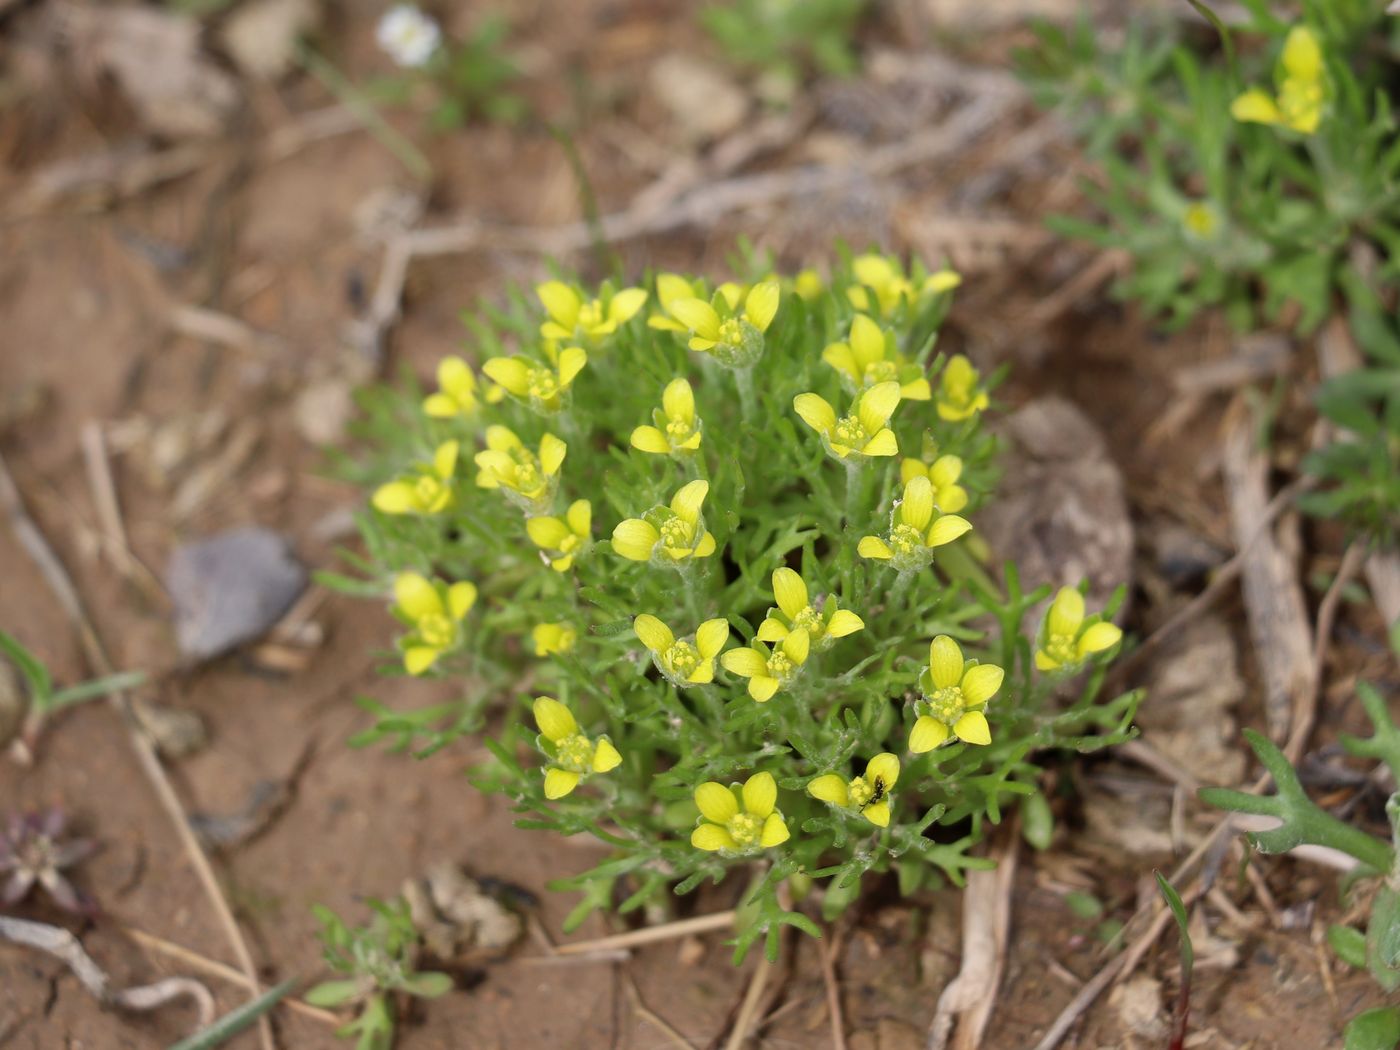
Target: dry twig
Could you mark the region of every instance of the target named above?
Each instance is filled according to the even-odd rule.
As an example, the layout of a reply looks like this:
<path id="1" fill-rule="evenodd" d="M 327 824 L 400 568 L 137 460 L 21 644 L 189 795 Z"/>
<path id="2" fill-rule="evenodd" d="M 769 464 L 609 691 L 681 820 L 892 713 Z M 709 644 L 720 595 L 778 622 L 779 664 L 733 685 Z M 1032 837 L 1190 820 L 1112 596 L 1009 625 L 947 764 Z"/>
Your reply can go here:
<path id="1" fill-rule="evenodd" d="M 628 949 L 698 933 L 727 929 L 732 926 L 736 913 L 732 910 L 717 913 L 644 928 L 620 934 L 558 946 L 554 951 L 559 955 L 574 955 L 619 949 Z"/>
<path id="2" fill-rule="evenodd" d="M 216 913 L 236 957 L 255 995 L 260 991 L 255 964 L 232 911 L 221 890 L 211 864 L 187 823 L 185 811 L 160 761 L 153 742 L 142 729 L 126 692 L 114 692 L 108 697 L 127 730 L 128 738 L 144 773 L 166 811 L 183 848 Z M 105 647 L 97 633 L 69 574 L 28 512 L 2 455 L 0 455 L 0 504 L 9 519 L 17 540 L 35 563 L 79 635 L 88 664 L 96 675 L 107 677 L 115 672 Z M 270 1024 L 265 1016 L 259 1019 L 259 1030 L 265 1050 L 275 1047 Z"/>
<path id="3" fill-rule="evenodd" d="M 761 953 L 756 967 L 747 988 L 728 1040 L 725 1045 L 725 1050 L 740 1050 L 746 1041 L 759 1018 L 759 1007 L 771 970 L 771 966 L 766 955 Z"/>
<path id="4" fill-rule="evenodd" d="M 833 935 L 829 945 L 816 944 L 816 949 L 821 967 L 825 988 L 826 1000 L 832 1035 L 833 1050 L 847 1050 L 840 994 L 840 988 L 835 969 L 835 958 L 840 946 L 839 939 Z"/>

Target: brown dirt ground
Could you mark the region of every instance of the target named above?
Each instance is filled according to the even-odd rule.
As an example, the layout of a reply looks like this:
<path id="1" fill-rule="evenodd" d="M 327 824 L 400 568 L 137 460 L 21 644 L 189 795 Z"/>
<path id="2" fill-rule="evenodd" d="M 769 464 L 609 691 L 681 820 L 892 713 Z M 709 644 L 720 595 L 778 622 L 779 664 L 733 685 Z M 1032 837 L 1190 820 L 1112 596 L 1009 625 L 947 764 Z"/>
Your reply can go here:
<path id="1" fill-rule="evenodd" d="M 445 857 L 535 892 L 542 926 L 555 935 L 572 900 L 545 891 L 547 880 L 586 868 L 596 849 L 514 829 L 507 807 L 466 784 L 473 748 L 459 745 L 426 761 L 343 746 L 364 718 L 351 699 L 368 692 L 408 707 L 446 697 L 434 683 L 380 683 L 371 671 L 390 624 L 382 607 L 332 596 L 317 614 L 327 639 L 301 671 L 271 675 L 234 656 L 192 673 L 174 670 L 168 608 L 120 576 L 94 540 L 97 524 L 76 435 L 84 422 L 219 409 L 259 424 L 255 457 L 186 523 L 171 523 L 166 498 L 120 457 L 115 466 L 132 550 L 157 575 L 177 540 L 251 521 L 287 531 L 310 566 L 334 566 L 333 545 L 313 539 L 313 526 L 358 494 L 319 475 L 320 455 L 296 434 L 290 404 L 302 377 L 338 360 L 340 333 L 357 309 L 353 288 L 372 283 L 378 255 L 355 236 L 353 212 L 371 192 L 407 181 L 397 163 L 366 134 L 318 143 L 277 164 L 232 169 L 213 163 L 190 177 L 94 213 L 61 208 L 5 225 L 0 267 L 0 392 L 40 385 L 53 393 L 45 411 L 10 434 L 3 449 L 34 512 L 76 579 L 117 665 L 157 671 L 159 699 L 204 716 L 212 745 L 170 767 L 190 811 L 232 813 L 259 781 L 284 777 L 311 748 L 291 806 L 260 836 L 218 860 L 219 874 L 268 977 L 316 973 L 319 954 L 308 906 L 318 902 L 355 916 L 364 897 L 393 894 L 404 878 Z M 1206 404 L 1196 425 L 1155 446 L 1142 440 L 1182 363 L 1219 352 L 1219 334 L 1205 327 L 1161 345 L 1140 320 L 1090 295 L 1046 332 L 1021 331 L 1013 322 L 1085 258 L 1057 248 L 985 264 L 971 275 L 948 335 L 987 359 L 1017 363 L 1011 402 L 1049 391 L 1075 398 L 1103 427 L 1125 473 L 1138 522 L 1171 505 L 1213 539 L 1226 540 L 1218 485 L 1209 467 L 1221 403 Z M 92 704 L 60 719 L 31 770 L 0 763 L 0 803 L 6 810 L 61 802 L 105 847 L 78 875 L 107 910 L 83 941 L 120 983 L 178 972 L 177 964 L 136 950 L 120 931 L 131 926 L 226 961 L 225 941 L 111 710 Z M 634 979 L 643 1000 L 697 1046 L 715 1045 L 754 965 L 734 970 L 716 936 L 683 962 L 674 943 L 639 951 L 628 966 L 543 964 L 528 943 L 471 988 L 418 1011 L 404 1029 L 401 1047 L 663 1047 L 666 1037 L 632 1011 L 622 974 Z M 1329 967 L 1331 997 L 1308 933 L 1271 930 L 1237 879 L 1224 889 L 1256 921 L 1243 931 L 1211 917 L 1238 946 L 1232 965 L 1198 971 L 1193 1027 L 1207 1047 L 1310 1048 L 1336 1044 L 1339 1021 L 1373 998 L 1367 979 Z M 1131 913 L 1149 868 L 1170 856 L 1088 860 L 1072 827 L 1044 857 L 1022 855 L 1008 971 L 985 1045 L 991 1050 L 1029 1047 L 1100 962 L 1089 926 L 1072 916 L 1060 892 L 1077 859 L 1088 887 L 1120 917 Z M 838 968 L 853 1049 L 919 1047 L 939 993 L 959 965 L 958 896 L 950 891 L 870 907 L 844 930 Z M 442 180 L 432 207 L 532 225 L 576 218 L 578 198 L 562 152 L 540 132 L 469 129 L 428 145 Z M 36 1050 L 164 1047 L 187 1031 L 191 1016 L 180 1007 L 133 1019 L 101 1013 L 62 968 L 42 957 L 0 947 L 0 1045 Z M 663 5 L 578 3 L 560 25 L 534 18 L 540 44 L 587 66 L 598 96 L 622 99 L 605 129 L 634 131 L 659 117 L 633 99 L 658 41 L 679 39 Z M 458 310 L 542 269 L 538 258 L 485 252 L 415 266 L 391 354 L 426 375 L 434 359 L 461 344 Z M 739 232 L 780 249 L 788 262 L 817 262 L 813 218 L 805 204 L 625 246 L 630 269 L 665 263 L 715 271 Z M 62 682 L 87 674 L 72 630 L 8 530 L 0 530 L 0 622 L 43 655 Z M 907 173 L 876 193 L 877 230 L 896 250 L 920 247 L 895 231 L 905 215 L 936 214 L 947 189 L 996 157 L 996 138 L 954 162 Z M 823 985 L 810 943 L 791 942 L 795 968 L 759 1041 L 774 1048 L 828 1045 Z M 115 134 L 76 100 L 0 174 L 0 200 L 47 163 L 110 143 Z M 172 303 L 206 302 L 284 340 L 278 352 L 213 347 L 170 334 L 164 319 Z M 592 129 L 578 141 L 605 211 L 620 207 L 652 176 Z M 1316 899 L 1320 917 L 1337 916 L 1335 884 L 1284 860 L 1257 861 L 1283 908 Z M 1065 1045 L 1085 1048 L 1162 1045 L 1124 1027 L 1122 1010 L 1101 1001 Z M 1065 188 L 1045 171 L 1015 182 L 998 207 L 1030 220 Z M 325 98 L 304 83 L 254 95 L 253 108 L 263 129 Z M 322 1025 L 285 1012 L 277 1018 L 283 1045 L 306 1050 L 340 1045 Z M 350 66 L 375 64 L 362 3 L 337 28 Z M 1174 989 L 1175 950 L 1168 936 L 1142 967 Z M 152 244 L 187 252 L 187 264 L 164 273 L 152 263 Z M 1337 654 L 1338 679 L 1357 673 L 1366 651 L 1358 645 Z M 1365 613 L 1346 613 L 1348 638 L 1377 637 Z M 727 907 L 737 889 L 729 884 L 703 898 L 700 909 Z M 1313 566 L 1335 564 L 1336 538 L 1321 536 Z M 223 1009 L 239 1001 L 238 990 L 211 981 Z M 871 236 L 857 207 L 846 236 Z M 1240 718 L 1259 723 L 1255 687 Z M 608 932 L 596 918 L 579 935 Z"/>

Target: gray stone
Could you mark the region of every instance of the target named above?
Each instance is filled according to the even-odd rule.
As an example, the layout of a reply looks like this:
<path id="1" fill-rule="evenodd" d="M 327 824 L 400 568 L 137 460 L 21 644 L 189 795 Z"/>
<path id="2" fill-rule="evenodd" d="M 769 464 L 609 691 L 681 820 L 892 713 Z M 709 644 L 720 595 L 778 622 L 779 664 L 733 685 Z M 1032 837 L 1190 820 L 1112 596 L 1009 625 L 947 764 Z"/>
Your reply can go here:
<path id="1" fill-rule="evenodd" d="M 265 528 L 248 527 L 230 530 L 177 548 L 170 561 L 165 582 L 175 605 L 177 643 L 183 656 L 194 661 L 208 660 L 260 636 L 280 618 L 305 589 L 308 574 L 281 535 Z"/>

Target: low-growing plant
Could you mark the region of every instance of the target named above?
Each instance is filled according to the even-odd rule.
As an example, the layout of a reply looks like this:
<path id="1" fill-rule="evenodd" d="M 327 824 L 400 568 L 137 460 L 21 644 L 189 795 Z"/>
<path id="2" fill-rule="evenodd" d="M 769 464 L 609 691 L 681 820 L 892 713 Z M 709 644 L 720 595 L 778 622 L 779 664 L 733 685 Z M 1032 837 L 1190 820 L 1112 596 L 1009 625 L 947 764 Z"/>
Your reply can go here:
<path id="1" fill-rule="evenodd" d="M 392 1045 L 397 1014 L 395 1000 L 397 994 L 434 999 L 452 989 L 452 979 L 445 973 L 416 970 L 417 934 L 406 903 L 399 899 L 387 903 L 373 899 L 368 902 L 373 914 L 368 926 L 351 927 L 326 906 L 312 908 L 319 923 L 325 962 L 338 976 L 308 990 L 305 1000 L 316 1006 L 357 1011 L 354 1019 L 336 1032 L 343 1037 L 356 1037 L 357 1050 L 388 1050 Z"/>
<path id="2" fill-rule="evenodd" d="M 1400 989 L 1400 838 L 1400 792 L 1391 796 L 1385 808 L 1392 829 L 1388 842 L 1329 813 L 1310 799 L 1286 756 L 1263 735 L 1246 730 L 1247 740 L 1276 786 L 1274 795 L 1261 796 L 1223 788 L 1202 789 L 1202 800 L 1227 811 L 1273 817 L 1281 823 L 1275 828 L 1248 834 L 1249 842 L 1262 853 L 1283 853 L 1305 844 L 1329 847 L 1356 859 L 1359 866 L 1349 881 L 1350 893 L 1371 892 L 1366 931 L 1335 924 L 1328 932 L 1328 941 L 1337 957 L 1354 967 L 1367 969 L 1387 994 Z M 1360 683 L 1357 694 L 1374 730 L 1368 739 L 1343 736 L 1340 743 L 1349 754 L 1383 761 L 1393 776 L 1400 775 L 1400 730 L 1391 718 L 1385 699 L 1372 686 Z M 1347 1028 L 1347 1047 L 1351 1050 L 1384 1046 L 1392 1049 L 1400 1039 L 1400 1009 L 1392 1007 L 1359 1015 Z M 1375 1041 L 1376 1035 L 1394 1031 L 1389 1043 Z"/>
<path id="3" fill-rule="evenodd" d="M 699 15 L 702 23 L 719 47 L 723 56 L 738 67 L 770 77 L 794 89 L 810 69 L 840 77 L 856 71 L 858 62 L 851 45 L 857 24 L 868 7 L 868 0 L 729 0 L 704 7 Z"/>
<path id="4" fill-rule="evenodd" d="M 823 878 L 828 918 L 856 899 L 864 876 L 894 871 L 904 894 L 991 864 L 976 848 L 1009 807 L 1038 792 L 1037 752 L 1051 748 L 1095 749 L 1129 737 L 1139 695 L 1101 696 L 1106 665 L 1122 638 L 1109 609 L 1089 611 L 1081 588 L 1061 588 L 1041 623 L 1029 622 L 1052 588 L 1023 589 L 1013 564 L 996 580 L 984 567 L 973 523 L 994 495 L 994 440 L 983 427 L 993 385 L 964 357 L 934 350 L 957 275 L 868 254 L 844 262 L 827 281 L 810 270 L 789 281 L 752 258 L 740 283 L 662 273 L 644 286 L 584 288 L 560 279 L 468 319 L 481 372 L 454 356 L 439 363 L 436 392 L 380 388 L 365 396 L 366 457 L 344 467 L 373 493 L 359 520 L 367 554 L 347 554 L 361 578 L 322 577 L 354 593 L 391 596 L 401 631 L 393 671 L 457 682 L 461 700 L 411 712 L 368 701 L 376 724 L 356 740 L 430 752 L 481 726 L 488 701 L 506 701 L 478 785 L 513 799 L 524 827 L 596 837 L 613 855 L 591 871 L 554 885 L 584 892 L 569 929 L 598 907 L 664 909 L 669 898 L 739 869 L 751 880 L 736 941 L 739 958 L 760 935 L 774 953 L 782 924 L 818 929 L 781 901 Z"/>

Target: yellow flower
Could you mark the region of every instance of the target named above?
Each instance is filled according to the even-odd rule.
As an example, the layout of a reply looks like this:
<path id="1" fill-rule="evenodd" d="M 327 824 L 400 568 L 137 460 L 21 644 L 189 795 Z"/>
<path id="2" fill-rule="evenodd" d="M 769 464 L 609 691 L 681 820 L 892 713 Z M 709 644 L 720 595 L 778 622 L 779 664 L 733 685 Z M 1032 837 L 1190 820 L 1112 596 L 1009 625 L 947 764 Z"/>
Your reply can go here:
<path id="1" fill-rule="evenodd" d="M 711 302 L 698 298 L 678 298 L 670 304 L 669 312 L 691 335 L 689 346 L 692 350 L 711 353 L 720 363 L 730 367 L 747 367 L 757 360 L 764 348 L 764 335 L 776 315 L 780 300 L 780 289 L 778 280 L 769 280 L 750 287 L 743 300 L 742 309 L 730 301 L 723 285 Z"/>
<path id="2" fill-rule="evenodd" d="M 1212 240 L 1220 227 L 1219 214 L 1210 202 L 1197 200 L 1187 205 L 1182 214 L 1182 225 L 1189 238 L 1200 241 Z"/>
<path id="3" fill-rule="evenodd" d="M 933 459 L 931 463 L 919 459 L 905 458 L 901 464 L 901 480 L 906 486 L 914 477 L 923 476 L 928 478 L 933 490 L 933 498 L 936 509 L 943 513 L 956 514 L 967 506 L 969 499 L 967 491 L 957 483 L 961 476 L 963 465 L 959 456 L 943 455 Z"/>
<path id="4" fill-rule="evenodd" d="M 797 675 L 806 661 L 810 650 L 810 637 L 805 630 L 798 629 L 787 633 L 779 646 L 772 649 L 756 638 L 749 647 L 728 650 L 721 657 L 721 664 L 727 671 L 748 679 L 748 694 L 757 702 L 766 702 Z"/>
<path id="5" fill-rule="evenodd" d="M 703 622 L 693 635 L 678 640 L 668 626 L 657 617 L 642 613 L 634 619 L 634 631 L 639 640 L 647 647 L 658 670 L 673 684 L 680 688 L 712 682 L 714 677 L 714 660 L 729 639 L 729 624 L 724 618 L 716 618 Z"/>
<path id="6" fill-rule="evenodd" d="M 836 371 L 849 391 L 857 392 L 881 382 L 896 381 L 900 384 L 901 399 L 927 401 L 932 397 L 930 384 L 917 365 L 907 360 L 897 351 L 893 332 L 886 331 L 864 314 L 856 314 L 851 323 L 848 341 L 830 344 L 823 352 L 822 359 Z"/>
<path id="7" fill-rule="evenodd" d="M 756 635 L 759 640 L 770 643 L 783 641 L 791 631 L 799 630 L 807 632 L 812 647 L 819 651 L 829 649 L 837 639 L 864 629 L 864 621 L 852 611 L 840 608 L 837 596 L 829 594 L 815 605 L 810 603 L 807 586 L 800 575 L 790 568 L 782 567 L 772 573 L 772 585 L 777 608 L 770 608 Z"/>
<path id="8" fill-rule="evenodd" d="M 471 582 L 459 582 L 448 585 L 430 580 L 415 572 L 404 572 L 394 579 L 395 606 L 393 612 L 412 629 L 402 640 L 404 667 L 410 675 L 420 675 L 427 671 L 443 653 L 456 647 L 461 642 L 461 624 L 476 601 L 477 589 Z"/>
<path id="9" fill-rule="evenodd" d="M 944 269 L 915 280 L 906 277 L 898 260 L 874 253 L 857 256 L 852 263 L 852 271 L 857 283 L 847 290 L 848 299 L 857 310 L 890 314 L 902 303 L 916 303 L 926 297 L 952 290 L 961 284 L 961 277 L 952 270 Z"/>
<path id="10" fill-rule="evenodd" d="M 836 807 L 857 812 L 878 827 L 888 827 L 891 815 L 889 799 L 900 772 L 900 764 L 896 755 L 886 752 L 875 756 L 868 762 L 864 773 L 848 782 L 836 773 L 820 775 L 808 783 L 807 790 L 811 796 Z"/>
<path id="11" fill-rule="evenodd" d="M 694 800 L 703 818 L 692 834 L 691 845 L 703 850 L 735 854 L 752 853 L 784 843 L 790 835 L 782 814 L 776 808 L 777 784 L 770 773 L 760 772 L 750 777 L 741 788 L 737 784 L 728 787 L 713 781 L 702 784 L 694 792 Z"/>
<path id="12" fill-rule="evenodd" d="M 709 485 L 707 481 L 697 480 L 687 484 L 677 491 L 668 506 L 655 506 L 641 518 L 626 519 L 619 523 L 612 534 L 612 545 L 615 552 L 628 559 L 678 568 L 683 560 L 712 556 L 716 548 L 715 538 L 704 526 L 702 511 Z"/>
<path id="13" fill-rule="evenodd" d="M 538 744 L 551 761 L 545 771 L 544 789 L 546 798 L 553 800 L 569 795 L 583 778 L 595 773 L 606 773 L 621 763 L 621 756 L 607 736 L 603 735 L 594 740 L 581 733 L 574 717 L 566 705 L 551 697 L 538 697 L 533 704 L 533 713 L 540 731 Z"/>
<path id="14" fill-rule="evenodd" d="M 656 279 L 656 293 L 661 312 L 653 312 L 647 320 L 648 327 L 658 330 L 685 333 L 690 330 L 672 315 L 671 308 L 678 301 L 697 298 L 703 299 L 707 296 L 705 281 L 698 279 L 692 281 L 675 273 L 659 273 Z M 739 290 L 737 285 L 727 284 L 720 288 Z M 734 299 L 728 299 L 732 307 Z"/>
<path id="15" fill-rule="evenodd" d="M 640 288 L 624 288 L 606 297 L 584 301 L 577 289 L 556 279 L 537 286 L 536 292 L 550 318 L 541 325 L 541 333 L 547 339 L 561 341 L 580 339 L 595 341 L 613 333 L 641 309 L 647 298 L 647 292 Z"/>
<path id="16" fill-rule="evenodd" d="M 793 278 L 792 285 L 793 291 L 806 302 L 810 303 L 820 298 L 826 290 L 825 282 L 817 270 L 808 268 L 802 270 Z"/>
<path id="17" fill-rule="evenodd" d="M 688 455 L 701 445 L 701 423 L 696 415 L 693 391 L 687 379 L 678 378 L 669 382 L 663 391 L 661 408 L 652 410 L 654 425 L 637 426 L 631 434 L 631 445 L 642 451 L 654 454 Z"/>
<path id="18" fill-rule="evenodd" d="M 536 655 L 541 657 L 569 652 L 577 642 L 577 632 L 571 625 L 562 622 L 538 624 L 531 630 Z"/>
<path id="19" fill-rule="evenodd" d="M 546 343 L 546 351 L 553 360 L 552 366 L 523 357 L 494 357 L 481 366 L 484 373 L 512 396 L 527 403 L 532 410 L 540 414 L 551 415 L 566 407 L 571 384 L 587 363 L 587 352 L 583 349 L 574 345 L 559 352 Z"/>
<path id="20" fill-rule="evenodd" d="M 967 519 L 951 514 L 936 514 L 933 486 L 927 475 L 917 474 L 905 483 L 903 497 L 895 506 L 891 514 L 891 527 L 887 539 L 867 535 L 859 541 L 858 554 L 862 557 L 887 561 L 899 572 L 920 571 L 932 561 L 933 549 L 954 541 L 972 529 Z"/>
<path id="21" fill-rule="evenodd" d="M 1324 56 L 1316 36 L 1305 26 L 1295 26 L 1290 30 L 1275 70 L 1275 78 L 1279 85 L 1276 97 L 1259 88 L 1248 89 L 1234 100 L 1231 106 L 1231 114 L 1237 121 L 1282 126 L 1305 135 L 1314 133 L 1321 123 L 1327 100 L 1327 80 Z"/>
<path id="22" fill-rule="evenodd" d="M 516 434 L 504 426 L 494 425 L 487 428 L 485 437 L 488 448 L 476 454 L 475 461 L 478 468 L 476 483 L 481 488 L 502 489 L 507 496 L 528 512 L 547 508 L 553 498 L 562 464 L 567 452 L 567 444 L 553 434 L 547 433 L 541 438 L 538 454 L 526 448 Z"/>
<path id="23" fill-rule="evenodd" d="M 556 572 L 564 572 L 571 568 L 577 555 L 587 546 L 591 539 L 591 503 L 587 500 L 577 500 L 570 505 L 564 518 L 554 517 L 531 517 L 526 520 L 526 530 L 532 542 L 542 551 L 542 555 Z"/>
<path id="24" fill-rule="evenodd" d="M 1122 632 L 1115 624 L 1105 621 L 1097 621 L 1086 625 L 1084 596 L 1075 588 L 1063 587 L 1049 607 L 1042 632 L 1040 645 L 1035 654 L 1035 664 L 1038 670 L 1049 671 L 1076 666 L 1093 654 L 1107 650 L 1121 641 Z"/>
<path id="25" fill-rule="evenodd" d="M 831 404 L 815 393 L 803 393 L 794 397 L 794 409 L 807 425 L 819 434 L 828 453 L 843 462 L 853 456 L 860 457 L 892 456 L 898 453 L 897 439 L 887 423 L 900 402 L 900 385 L 892 380 L 875 384 L 857 395 L 847 416 L 838 418 Z"/>
<path id="26" fill-rule="evenodd" d="M 989 406 L 989 396 L 980 385 L 980 374 L 964 355 L 958 354 L 950 358 L 943 372 L 936 401 L 936 407 L 939 417 L 946 421 L 959 421 L 968 419 Z"/>
<path id="27" fill-rule="evenodd" d="M 459 443 L 454 440 L 439 445 L 430 464 L 417 464 L 409 475 L 380 486 L 373 494 L 371 502 L 375 509 L 387 514 L 412 514 L 427 515 L 436 514 L 448 508 L 453 502 L 452 484 L 459 452 Z"/>
<path id="28" fill-rule="evenodd" d="M 944 634 L 933 639 L 930 648 L 930 664 L 921 674 L 919 684 L 925 698 L 914 705 L 918 716 L 908 745 L 913 753 L 924 753 L 941 745 L 952 735 L 964 742 L 977 745 L 988 745 L 991 740 L 989 724 L 981 709 L 1000 689 L 1004 676 L 1003 669 L 995 665 L 978 663 L 974 660 L 965 660 L 956 641 Z"/>
<path id="29" fill-rule="evenodd" d="M 436 373 L 439 390 L 424 400 L 423 407 L 426 414 L 435 418 L 475 417 L 480 408 L 476 377 L 463 359 L 455 356 L 447 356 L 440 361 Z"/>

